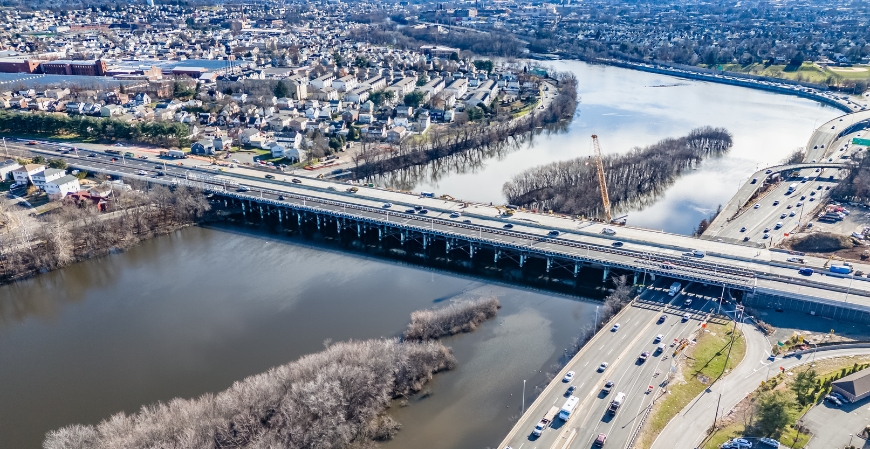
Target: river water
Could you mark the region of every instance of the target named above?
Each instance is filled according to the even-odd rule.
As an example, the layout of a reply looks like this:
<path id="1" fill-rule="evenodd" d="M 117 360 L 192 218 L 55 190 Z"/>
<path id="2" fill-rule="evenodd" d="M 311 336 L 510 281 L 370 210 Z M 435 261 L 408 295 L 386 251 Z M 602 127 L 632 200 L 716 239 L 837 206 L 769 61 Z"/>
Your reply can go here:
<path id="1" fill-rule="evenodd" d="M 575 61 L 556 61 L 551 64 L 557 71 L 570 71 L 577 76 L 580 102 L 576 116 L 565 133 L 539 135 L 519 148 L 457 171 L 431 167 L 422 175 L 395 186 L 417 191 L 426 190 L 471 201 L 503 203 L 502 186 L 515 175 L 535 166 L 592 154 L 591 134 L 597 134 L 603 153 L 623 153 L 634 147 L 649 145 L 667 137 L 681 137 L 697 126 L 725 127 L 734 135 L 734 146 L 726 155 L 705 161 L 697 170 L 683 176 L 644 207 L 634 207 L 628 211 L 628 225 L 690 235 L 700 220 L 714 212 L 718 205 L 724 205 L 756 169 L 778 163 L 798 147 L 804 147 L 815 127 L 843 113 L 838 110 L 807 99 L 739 87 L 685 79 Z"/>
<path id="2" fill-rule="evenodd" d="M 431 394 L 390 411 L 405 427 L 387 449 L 420 446 L 437 449 L 494 447 L 506 433 L 521 409 L 523 379 L 529 393 L 544 382 L 544 375 L 580 331 L 595 320 L 594 303 L 342 252 L 300 240 L 284 239 L 246 229 L 219 227 L 188 229 L 148 241 L 130 251 L 82 263 L 0 289 L 0 448 L 38 448 L 46 431 L 74 423 L 96 423 L 118 412 L 133 413 L 145 404 L 223 390 L 237 380 L 321 349 L 324 341 L 397 336 L 404 328 L 411 312 L 468 296 L 497 295 L 504 306 L 497 316 L 475 332 L 446 339 L 460 360 L 457 370 L 438 375 L 427 391 Z M 815 125 L 840 114 L 835 110 L 804 99 L 575 62 L 559 62 L 556 68 L 573 70 L 579 79 L 581 101 L 577 116 L 566 133 L 536 136 L 529 146 L 489 159 L 467 173 L 440 173 L 437 181 L 418 181 L 418 187 L 477 201 L 501 201 L 500 185 L 512 175 L 537 164 L 591 154 L 590 133 L 598 133 L 604 152 L 618 152 L 707 125 L 727 127 L 735 136 L 735 146 L 726 156 L 704 162 L 700 169 L 681 178 L 664 192 L 654 205 L 630 214 L 629 224 L 688 233 L 698 220 L 728 198 L 758 165 L 775 163 L 806 142 Z"/>
<path id="3" fill-rule="evenodd" d="M 426 399 L 412 399 L 409 407 L 396 407 L 395 416 L 405 425 L 397 440 L 386 447 L 414 447 L 425 441 L 429 448 L 487 447 L 496 445 L 511 427 L 511 417 L 519 416 L 524 378 L 529 392 L 544 381 L 542 372 L 555 363 L 580 330 L 594 321 L 596 304 L 362 256 L 229 226 L 214 228 L 192 228 L 145 242 L 127 252 L 85 262 L 0 289 L 0 448 L 38 448 L 46 431 L 74 423 L 96 423 L 118 412 L 135 412 L 144 404 L 224 390 L 233 382 L 322 349 L 326 338 L 336 341 L 398 336 L 407 324 L 411 311 L 444 305 L 459 298 L 496 295 L 503 305 L 498 315 L 475 332 L 446 339 L 460 362 L 457 370 L 437 375 Z"/>

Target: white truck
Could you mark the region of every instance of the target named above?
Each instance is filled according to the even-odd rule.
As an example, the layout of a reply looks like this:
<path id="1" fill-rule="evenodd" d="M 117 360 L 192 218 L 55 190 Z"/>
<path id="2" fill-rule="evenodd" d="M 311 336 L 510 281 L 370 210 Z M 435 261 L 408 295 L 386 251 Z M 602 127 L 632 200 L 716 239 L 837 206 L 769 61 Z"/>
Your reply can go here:
<path id="1" fill-rule="evenodd" d="M 674 282 L 670 287 L 668 294 L 672 297 L 679 293 L 681 289 L 681 284 L 678 282 Z"/>
<path id="2" fill-rule="evenodd" d="M 564 421 L 568 420 L 575 409 L 580 399 L 574 396 L 570 396 L 565 403 L 559 412 L 559 418 Z"/>
<path id="3" fill-rule="evenodd" d="M 553 405 L 550 409 L 534 428 L 532 434 L 536 436 L 540 436 L 546 428 L 550 426 L 557 413 L 559 413 L 559 408 Z"/>
<path id="4" fill-rule="evenodd" d="M 615 415 L 617 411 L 623 402 L 625 398 L 625 393 L 619 392 L 611 402 L 608 408 L 608 414 Z"/>

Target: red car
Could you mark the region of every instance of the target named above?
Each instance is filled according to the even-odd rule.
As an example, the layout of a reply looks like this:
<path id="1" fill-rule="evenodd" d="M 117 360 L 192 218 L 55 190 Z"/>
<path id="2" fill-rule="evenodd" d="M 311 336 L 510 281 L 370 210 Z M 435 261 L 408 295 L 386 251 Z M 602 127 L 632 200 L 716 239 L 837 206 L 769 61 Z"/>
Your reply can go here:
<path id="1" fill-rule="evenodd" d="M 604 446 L 606 439 L 607 435 L 602 433 L 603 434 L 599 434 L 594 443 L 595 446 Z"/>

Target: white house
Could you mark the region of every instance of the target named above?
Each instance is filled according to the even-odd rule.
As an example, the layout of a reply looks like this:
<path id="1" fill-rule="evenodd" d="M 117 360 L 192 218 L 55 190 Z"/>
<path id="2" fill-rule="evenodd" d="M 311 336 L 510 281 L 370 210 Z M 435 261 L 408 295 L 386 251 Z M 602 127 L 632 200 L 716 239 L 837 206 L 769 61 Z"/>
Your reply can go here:
<path id="1" fill-rule="evenodd" d="M 357 87 L 358 83 L 355 77 L 349 75 L 333 80 L 330 85 L 336 90 L 345 92 L 350 91 Z"/>
<path id="2" fill-rule="evenodd" d="M 76 192 L 80 190 L 79 180 L 75 177 L 71 175 L 67 175 L 45 183 L 44 189 L 47 194 L 53 197 L 65 197 L 67 194 Z"/>
<path id="3" fill-rule="evenodd" d="M 9 160 L 0 161 L 0 181 L 7 179 L 13 171 L 21 167 L 21 165 L 12 159 L 7 159 Z"/>
<path id="4" fill-rule="evenodd" d="M 17 184 L 21 184 L 25 185 L 33 182 L 33 176 L 45 170 L 45 166 L 40 164 L 27 164 L 24 166 L 16 169 L 12 171 L 13 178 Z"/>
<path id="5" fill-rule="evenodd" d="M 48 168 L 34 174 L 31 178 L 31 180 L 35 186 L 44 189 L 46 183 L 52 181 L 56 180 L 66 175 L 66 170 Z"/>

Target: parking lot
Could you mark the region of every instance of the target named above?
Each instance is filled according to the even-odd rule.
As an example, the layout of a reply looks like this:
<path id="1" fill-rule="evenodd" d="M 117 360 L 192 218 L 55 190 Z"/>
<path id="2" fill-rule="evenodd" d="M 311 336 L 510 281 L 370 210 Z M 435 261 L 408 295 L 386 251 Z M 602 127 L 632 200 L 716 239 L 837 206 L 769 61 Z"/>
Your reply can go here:
<path id="1" fill-rule="evenodd" d="M 826 401 L 812 408 L 802 419 L 803 425 L 812 432 L 813 436 L 807 445 L 806 449 L 821 449 L 842 448 L 847 446 L 851 440 L 851 444 L 856 447 L 870 448 L 870 443 L 858 436 L 865 427 L 870 424 L 870 399 L 865 399 L 854 404 L 846 402 L 842 407 L 838 407 Z"/>

